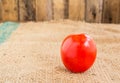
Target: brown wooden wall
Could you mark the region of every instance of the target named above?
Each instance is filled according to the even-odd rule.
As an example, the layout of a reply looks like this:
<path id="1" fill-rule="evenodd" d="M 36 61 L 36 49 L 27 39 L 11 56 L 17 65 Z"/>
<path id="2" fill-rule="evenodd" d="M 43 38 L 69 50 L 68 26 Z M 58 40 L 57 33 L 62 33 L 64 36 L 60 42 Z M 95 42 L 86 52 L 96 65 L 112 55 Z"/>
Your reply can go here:
<path id="1" fill-rule="evenodd" d="M 120 23 L 120 0 L 0 0 L 0 22 L 5 21 L 18 21 L 22 22 L 29 21 L 37 21 L 54 20 L 65 19 L 78 20 L 90 22 L 105 23 Z"/>

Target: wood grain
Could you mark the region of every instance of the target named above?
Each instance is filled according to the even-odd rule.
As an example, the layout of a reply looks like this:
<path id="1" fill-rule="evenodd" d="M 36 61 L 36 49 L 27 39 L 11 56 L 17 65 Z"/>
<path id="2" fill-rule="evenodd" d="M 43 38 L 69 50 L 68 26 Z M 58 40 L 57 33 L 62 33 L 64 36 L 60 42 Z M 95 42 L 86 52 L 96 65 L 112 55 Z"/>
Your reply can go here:
<path id="1" fill-rule="evenodd" d="M 113 0 L 115 1 L 111 0 L 104 0 L 103 8 L 104 6 L 103 11 L 103 18 L 102 22 L 107 23 L 119 23 L 120 13 L 119 14 L 120 6 L 120 0 Z"/>
<path id="2" fill-rule="evenodd" d="M 47 5 L 46 7 L 47 0 L 36 0 L 36 20 L 39 21 L 43 21 L 47 19 L 47 7 L 46 9 Z"/>
<path id="3" fill-rule="evenodd" d="M 36 15 L 36 11 L 35 7 L 36 5 L 35 0 L 19 0 L 19 20 L 22 21 L 35 21 Z"/>
<path id="4" fill-rule="evenodd" d="M 38 21 L 51 20 L 52 18 L 52 0 L 36 0 L 36 20 Z"/>
<path id="5" fill-rule="evenodd" d="M 69 17 L 69 0 L 64 0 L 64 19 L 68 19 Z"/>
<path id="6" fill-rule="evenodd" d="M 18 21 L 22 22 L 31 21 L 44 21 L 66 19 L 77 20 L 89 22 L 104 23 L 120 23 L 120 0 L 85 0 L 0 0 L 0 20 L 1 22 L 6 21 Z"/>
<path id="7" fill-rule="evenodd" d="M 65 4 L 64 0 L 53 0 L 53 17 L 55 20 L 64 19 L 64 4 Z"/>
<path id="8" fill-rule="evenodd" d="M 2 21 L 18 21 L 18 0 L 1 0 L 2 5 L 1 14 L 2 18 Z"/>
<path id="9" fill-rule="evenodd" d="M 95 22 L 100 23 L 102 19 L 101 20 L 102 16 L 102 8 L 103 10 L 102 4 L 103 6 L 103 0 L 86 0 L 86 9 L 85 20 L 88 22 Z"/>
<path id="10" fill-rule="evenodd" d="M 2 22 L 2 1 L 0 0 L 0 22 Z"/>
<path id="11" fill-rule="evenodd" d="M 85 0 L 69 0 L 69 19 L 76 20 L 84 20 L 85 16 Z"/>

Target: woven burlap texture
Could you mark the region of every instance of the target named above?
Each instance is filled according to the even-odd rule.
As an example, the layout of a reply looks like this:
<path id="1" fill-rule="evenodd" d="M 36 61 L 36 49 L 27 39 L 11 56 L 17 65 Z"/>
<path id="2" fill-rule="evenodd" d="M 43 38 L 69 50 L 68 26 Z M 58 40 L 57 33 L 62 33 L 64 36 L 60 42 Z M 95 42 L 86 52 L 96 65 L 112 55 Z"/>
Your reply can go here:
<path id="1" fill-rule="evenodd" d="M 0 45 L 0 83 L 119 83 L 120 81 L 120 25 L 110 24 L 92 24 L 81 22 L 75 22 L 67 20 L 66 21 L 62 21 L 40 22 L 35 23 L 35 22 L 20 23 L 19 27 L 12 34 L 5 42 Z M 60 47 L 62 42 L 65 37 L 71 34 L 79 34 L 81 33 L 85 33 L 89 35 L 95 40 L 97 47 L 97 58 L 93 66 L 87 71 L 83 73 L 72 73 L 66 69 L 62 63 L 60 55 Z"/>

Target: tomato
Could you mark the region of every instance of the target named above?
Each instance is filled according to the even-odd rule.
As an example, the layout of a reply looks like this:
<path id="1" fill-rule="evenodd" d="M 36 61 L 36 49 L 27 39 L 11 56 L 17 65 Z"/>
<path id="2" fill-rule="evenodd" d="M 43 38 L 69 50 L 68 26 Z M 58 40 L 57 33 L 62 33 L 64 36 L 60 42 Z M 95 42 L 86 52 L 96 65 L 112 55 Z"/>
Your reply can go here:
<path id="1" fill-rule="evenodd" d="M 93 64 L 96 58 L 97 50 L 96 45 L 92 38 L 89 36 L 85 34 L 77 34 L 73 35 L 70 35 L 64 39 L 64 40 L 61 46 L 61 55 L 62 61 L 65 67 L 72 72 L 79 73 L 79 72 L 83 72 L 89 69 Z"/>

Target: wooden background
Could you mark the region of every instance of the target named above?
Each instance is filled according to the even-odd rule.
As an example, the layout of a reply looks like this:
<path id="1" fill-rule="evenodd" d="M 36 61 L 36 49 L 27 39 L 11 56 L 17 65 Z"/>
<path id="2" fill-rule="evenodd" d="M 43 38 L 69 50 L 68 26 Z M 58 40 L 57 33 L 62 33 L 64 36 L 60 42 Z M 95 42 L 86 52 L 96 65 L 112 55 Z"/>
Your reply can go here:
<path id="1" fill-rule="evenodd" d="M 120 23 L 120 0 L 0 0 L 0 22 L 7 21 L 18 21 L 22 22 L 29 21 L 40 21 L 53 20 L 68 19 L 75 20 L 79 21 L 78 20 L 90 22 L 105 23 Z"/>

